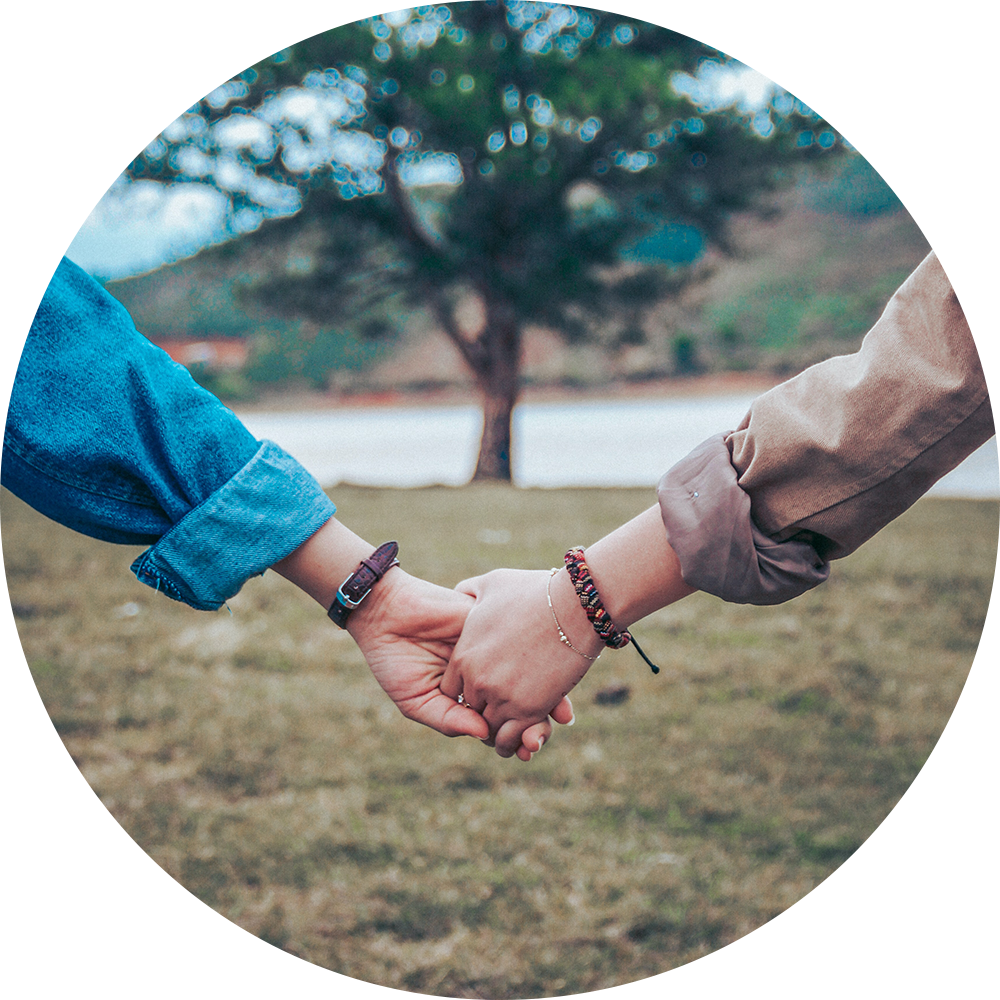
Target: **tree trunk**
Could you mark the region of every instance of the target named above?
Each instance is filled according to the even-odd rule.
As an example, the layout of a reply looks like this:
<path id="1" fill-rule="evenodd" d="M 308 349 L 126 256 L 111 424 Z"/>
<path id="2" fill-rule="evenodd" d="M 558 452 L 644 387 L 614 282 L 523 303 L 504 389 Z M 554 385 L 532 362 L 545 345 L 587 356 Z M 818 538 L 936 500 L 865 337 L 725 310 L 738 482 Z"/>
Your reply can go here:
<path id="1" fill-rule="evenodd" d="M 485 308 L 485 322 L 480 332 L 472 338 L 465 335 L 456 322 L 451 304 L 439 288 L 428 287 L 427 292 L 443 330 L 456 346 L 473 374 L 483 397 L 483 427 L 478 458 L 472 481 L 512 481 L 511 446 L 511 417 L 520 391 L 521 339 L 520 321 L 515 308 L 501 296 L 495 294 L 487 287 L 481 286 L 478 290 Z"/>
<path id="2" fill-rule="evenodd" d="M 511 418 L 516 399 L 516 392 L 499 392 L 490 386 L 481 386 L 483 393 L 483 429 L 476 468 L 472 481 L 494 480 L 510 482 L 512 478 L 511 461 Z"/>
<path id="3" fill-rule="evenodd" d="M 483 351 L 473 369 L 483 397 L 483 428 L 477 464 L 472 481 L 494 480 L 510 482 L 512 478 L 511 453 L 511 418 L 520 390 L 521 345 L 520 327 L 515 310 L 506 302 L 489 296 L 486 300 L 486 325 L 478 339 Z"/>

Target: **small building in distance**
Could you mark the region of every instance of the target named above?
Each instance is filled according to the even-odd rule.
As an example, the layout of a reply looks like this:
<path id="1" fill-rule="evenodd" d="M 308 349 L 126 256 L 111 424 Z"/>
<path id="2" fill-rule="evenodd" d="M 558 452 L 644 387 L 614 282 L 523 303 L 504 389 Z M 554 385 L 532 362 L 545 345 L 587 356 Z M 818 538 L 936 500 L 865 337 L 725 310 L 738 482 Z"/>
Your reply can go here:
<path id="1" fill-rule="evenodd" d="M 237 337 L 205 337 L 199 338 L 179 336 L 171 337 L 151 337 L 150 339 L 174 360 L 189 369 L 194 368 L 206 372 L 215 373 L 239 371 L 245 368 L 249 358 L 249 344 L 245 339 Z"/>

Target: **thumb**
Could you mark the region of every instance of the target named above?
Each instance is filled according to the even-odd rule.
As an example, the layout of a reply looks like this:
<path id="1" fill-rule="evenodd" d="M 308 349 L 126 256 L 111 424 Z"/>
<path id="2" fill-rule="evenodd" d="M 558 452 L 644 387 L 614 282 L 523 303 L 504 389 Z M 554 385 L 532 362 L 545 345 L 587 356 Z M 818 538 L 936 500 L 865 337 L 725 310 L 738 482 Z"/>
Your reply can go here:
<path id="1" fill-rule="evenodd" d="M 572 725 L 575 720 L 575 716 L 569 697 L 564 696 L 557 706 L 550 712 L 550 717 L 556 722 L 563 725 Z"/>
<path id="2" fill-rule="evenodd" d="M 465 736 L 471 736 L 482 742 L 489 738 L 489 726 L 483 717 L 467 706 L 461 705 L 453 712 L 449 713 L 449 720 L 452 724 L 452 735 Z"/>

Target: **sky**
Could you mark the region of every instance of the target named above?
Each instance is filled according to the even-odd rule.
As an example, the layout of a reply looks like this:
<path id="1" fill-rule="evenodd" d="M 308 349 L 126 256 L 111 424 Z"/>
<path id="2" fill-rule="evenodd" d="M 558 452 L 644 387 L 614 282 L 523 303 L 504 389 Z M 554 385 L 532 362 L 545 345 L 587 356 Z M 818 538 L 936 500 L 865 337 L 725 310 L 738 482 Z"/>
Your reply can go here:
<path id="1" fill-rule="evenodd" d="M 191 193 L 160 207 L 116 203 L 103 196 L 94 178 L 94 162 L 87 150 L 66 140 L 58 115 L 62 108 L 77 113 L 87 110 L 93 79 L 80 64 L 79 53 L 90 38 L 107 39 L 113 29 L 104 16 L 105 0 L 0 0 L 0 206 L 21 228 L 40 235 L 93 273 L 115 275 L 138 271 L 197 246 L 213 223 L 207 203 Z M 813 0 L 813 35 L 803 44 L 787 49 L 772 62 L 714 80 L 719 94 L 759 103 L 770 84 L 815 76 L 872 77 L 878 84 L 899 86 L 902 98 L 896 115 L 880 132 L 877 144 L 883 148 L 946 148 L 1000 131 L 1000 0 Z"/>

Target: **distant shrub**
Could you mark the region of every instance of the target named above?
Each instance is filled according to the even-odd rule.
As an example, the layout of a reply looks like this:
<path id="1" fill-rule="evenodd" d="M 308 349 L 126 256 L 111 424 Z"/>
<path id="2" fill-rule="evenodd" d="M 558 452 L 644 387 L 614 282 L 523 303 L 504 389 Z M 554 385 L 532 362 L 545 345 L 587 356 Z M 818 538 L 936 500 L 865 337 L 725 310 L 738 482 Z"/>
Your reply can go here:
<path id="1" fill-rule="evenodd" d="M 848 215 L 867 216 L 885 215 L 922 198 L 933 197 L 951 201 L 957 194 L 979 151 L 979 146 L 967 146 L 941 153 L 859 153 L 845 158 L 828 178 L 811 182 L 806 189 L 806 205 L 817 212 L 840 212 Z"/>
<path id="2" fill-rule="evenodd" d="M 673 338 L 671 346 L 674 367 L 676 375 L 692 375 L 702 370 L 698 355 L 698 347 L 696 339 L 691 334 L 681 334 Z"/>

